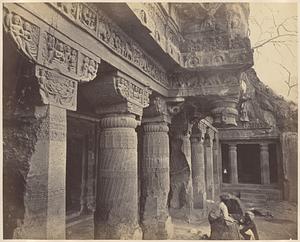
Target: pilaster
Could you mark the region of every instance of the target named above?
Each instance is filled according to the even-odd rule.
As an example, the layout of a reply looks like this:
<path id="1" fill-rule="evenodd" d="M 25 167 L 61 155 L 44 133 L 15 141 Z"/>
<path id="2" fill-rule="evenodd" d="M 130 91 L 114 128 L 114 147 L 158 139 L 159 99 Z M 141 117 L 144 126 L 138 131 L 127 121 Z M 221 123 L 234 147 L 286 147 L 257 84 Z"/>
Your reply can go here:
<path id="1" fill-rule="evenodd" d="M 268 143 L 261 143 L 260 146 L 260 158 L 261 176 L 261 183 L 264 184 L 270 184 L 270 175 L 269 158 L 269 154 Z"/>
<path id="2" fill-rule="evenodd" d="M 214 200 L 214 170 L 213 151 L 213 132 L 208 126 L 206 129 L 204 146 L 205 148 L 205 161 L 206 187 L 207 199 L 212 200 Z"/>
<path id="3" fill-rule="evenodd" d="M 229 155 L 230 171 L 229 170 L 230 178 L 230 183 L 235 184 L 239 183 L 238 182 L 238 177 L 237 160 L 237 148 L 236 144 L 229 144 Z"/>

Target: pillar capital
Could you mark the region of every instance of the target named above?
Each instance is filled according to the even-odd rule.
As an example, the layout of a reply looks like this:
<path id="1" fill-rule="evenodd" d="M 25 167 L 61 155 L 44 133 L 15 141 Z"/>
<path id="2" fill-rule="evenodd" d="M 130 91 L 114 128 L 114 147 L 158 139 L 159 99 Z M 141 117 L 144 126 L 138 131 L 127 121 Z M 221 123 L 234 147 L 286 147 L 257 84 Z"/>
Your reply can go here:
<path id="1" fill-rule="evenodd" d="M 134 115 L 128 114 L 111 114 L 104 116 L 100 121 L 100 126 L 103 128 L 122 128 L 120 127 L 129 128 L 136 128 L 138 123 Z"/>
<path id="2" fill-rule="evenodd" d="M 181 111 L 183 106 L 184 98 L 167 98 L 159 96 L 156 96 L 152 98 L 151 97 L 149 106 L 144 110 L 144 114 L 142 122 L 165 121 L 164 122 L 172 123 L 171 122 L 172 118 Z"/>
<path id="3" fill-rule="evenodd" d="M 143 123 L 143 128 L 144 132 L 168 132 L 169 130 L 168 123 L 164 122 L 147 122 Z"/>

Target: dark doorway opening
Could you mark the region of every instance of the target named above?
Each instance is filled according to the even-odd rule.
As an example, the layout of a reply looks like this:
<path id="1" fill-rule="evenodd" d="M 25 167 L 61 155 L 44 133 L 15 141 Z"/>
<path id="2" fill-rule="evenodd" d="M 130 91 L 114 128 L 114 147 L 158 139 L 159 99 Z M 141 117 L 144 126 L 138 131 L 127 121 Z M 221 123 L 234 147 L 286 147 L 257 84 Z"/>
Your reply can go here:
<path id="1" fill-rule="evenodd" d="M 66 211 L 68 215 L 75 213 L 80 212 L 81 206 L 80 201 L 81 197 L 82 175 L 82 164 L 84 157 L 84 142 L 83 138 L 71 137 L 73 138 L 68 138 L 67 143 L 67 155 L 66 178 Z"/>
<path id="2" fill-rule="evenodd" d="M 229 183 L 229 170 L 230 166 L 229 161 L 229 146 L 227 144 L 223 144 L 221 145 L 222 159 L 222 179 L 223 183 Z"/>
<path id="3" fill-rule="evenodd" d="M 258 144 L 241 144 L 237 145 L 237 149 L 238 171 L 238 179 L 239 183 L 244 183 L 259 184 L 261 183 L 260 164 L 260 148 Z"/>

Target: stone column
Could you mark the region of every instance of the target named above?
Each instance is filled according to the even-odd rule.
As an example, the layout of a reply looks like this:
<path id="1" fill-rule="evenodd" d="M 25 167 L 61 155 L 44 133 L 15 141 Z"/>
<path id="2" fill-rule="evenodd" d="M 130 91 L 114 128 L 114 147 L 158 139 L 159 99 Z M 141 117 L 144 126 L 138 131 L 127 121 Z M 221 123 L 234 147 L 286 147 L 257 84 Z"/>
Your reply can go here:
<path id="1" fill-rule="evenodd" d="M 219 158 L 219 142 L 218 135 L 215 131 L 214 133 L 213 146 L 213 163 L 214 181 L 214 198 L 217 199 L 220 193 L 221 187 L 221 175 L 220 168 L 221 164 Z"/>
<path id="2" fill-rule="evenodd" d="M 137 134 L 135 130 L 137 126 L 137 122 L 134 115 L 128 114 L 110 114 L 101 119 L 100 124 L 101 128 L 100 139 L 100 155 L 98 167 L 98 186 L 95 219 L 95 239 L 142 239 L 142 233 L 138 223 L 138 202 L 137 153 Z"/>
<path id="3" fill-rule="evenodd" d="M 199 209 L 205 209 L 206 193 L 205 169 L 204 150 L 204 145 L 203 147 L 204 139 L 204 135 L 203 131 L 201 131 L 196 134 L 194 133 L 198 131 L 194 131 L 194 132 L 191 137 L 191 148 L 192 156 L 191 154 L 192 170 L 193 188 L 194 208 Z"/>
<path id="4" fill-rule="evenodd" d="M 263 143 L 261 144 L 260 145 L 260 158 L 261 176 L 261 184 L 270 184 L 270 176 L 269 159 L 269 154 L 268 145 L 267 143 Z"/>
<path id="5" fill-rule="evenodd" d="M 211 135 L 212 135 L 210 130 L 207 128 L 205 136 L 205 164 L 206 184 L 206 189 L 207 199 L 212 200 L 214 200 L 214 177 L 213 158 L 212 139 Z"/>
<path id="6" fill-rule="evenodd" d="M 66 110 L 61 108 L 50 105 L 46 105 L 36 109 L 35 113 L 39 117 L 39 125 L 32 127 L 32 132 L 36 132 L 36 141 L 32 149 L 34 149 L 29 162 L 30 165 L 26 180 L 26 189 L 24 193 L 24 206 L 25 210 L 24 219 L 21 226 L 16 228 L 14 234 L 14 238 L 29 239 L 65 239 L 65 186 L 66 164 Z"/>
<path id="7" fill-rule="evenodd" d="M 230 183 L 235 184 L 239 183 L 238 182 L 238 176 L 237 159 L 237 148 L 236 144 L 229 144 L 229 157 L 230 169 L 229 173 L 230 177 Z"/>
<path id="8" fill-rule="evenodd" d="M 142 213 L 141 217 L 143 229 L 143 239 L 167 239 L 171 237 L 173 232 L 173 227 L 171 219 L 168 209 L 168 196 L 170 188 L 169 161 L 170 163 L 169 137 L 168 132 L 169 130 L 167 122 L 148 122 L 145 120 L 143 126 L 143 158 L 141 162 L 142 170 L 141 207 Z"/>
<path id="9" fill-rule="evenodd" d="M 142 239 L 142 231 L 139 225 L 138 170 L 137 149 L 138 149 L 136 128 L 140 123 L 141 118 L 143 114 L 143 109 L 149 105 L 149 96 L 152 90 L 118 70 L 114 70 L 102 76 L 96 81 L 90 83 L 82 88 L 82 94 L 95 109 L 95 111 L 101 118 L 100 122 L 99 153 L 97 176 L 97 189 L 96 208 L 94 216 L 95 232 L 95 239 Z"/>
<path id="10" fill-rule="evenodd" d="M 66 109 L 76 110 L 77 88 L 77 82 L 61 75 L 56 72 L 45 69 L 39 66 L 26 66 L 28 73 L 35 73 L 35 76 L 29 75 L 22 76 L 21 81 L 22 91 L 19 97 L 20 103 L 15 110 L 13 119 L 16 126 L 12 128 L 12 133 L 9 135 L 7 145 L 12 147 L 6 147 L 7 151 L 11 148 L 16 153 L 5 162 L 17 162 L 15 172 L 19 174 L 17 179 L 21 179 L 21 183 L 18 188 L 19 198 L 17 201 L 12 201 L 12 203 L 18 202 L 17 207 L 23 208 L 23 211 L 17 215 L 16 228 L 13 235 L 15 239 L 65 239 L 65 212 L 65 198 L 66 160 Z M 10 223 L 9 219 L 4 223 Z M 37 100 L 39 105 L 35 105 Z"/>

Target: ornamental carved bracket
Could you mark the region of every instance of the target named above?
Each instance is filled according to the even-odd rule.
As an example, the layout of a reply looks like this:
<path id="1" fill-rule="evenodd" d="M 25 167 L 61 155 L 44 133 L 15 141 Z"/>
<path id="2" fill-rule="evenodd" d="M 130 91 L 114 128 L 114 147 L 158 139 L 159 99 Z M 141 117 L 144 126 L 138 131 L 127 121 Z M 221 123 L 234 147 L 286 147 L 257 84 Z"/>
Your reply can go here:
<path id="1" fill-rule="evenodd" d="M 66 109 L 75 111 L 77 106 L 77 87 L 78 83 L 71 79 L 63 76 L 54 71 L 45 68 L 40 66 L 36 66 L 36 76 L 38 81 L 39 89 L 39 93 L 43 104 L 49 104 Z"/>
<path id="2" fill-rule="evenodd" d="M 149 105 L 149 97 L 152 92 L 148 86 L 141 84 L 120 71 L 115 71 L 104 75 L 92 82 L 82 86 L 82 92 L 85 97 L 92 106 L 95 107 L 97 114 L 118 113 L 132 113 L 142 117 L 143 109 Z"/>

